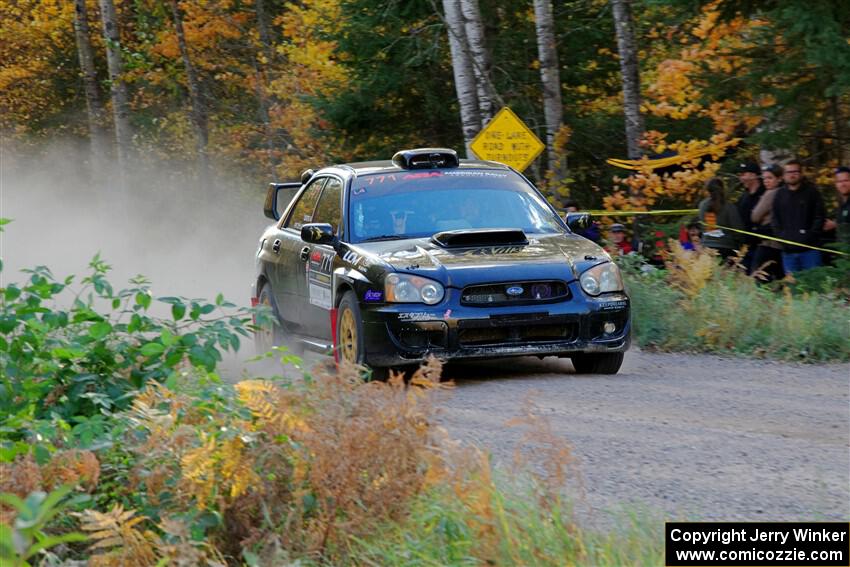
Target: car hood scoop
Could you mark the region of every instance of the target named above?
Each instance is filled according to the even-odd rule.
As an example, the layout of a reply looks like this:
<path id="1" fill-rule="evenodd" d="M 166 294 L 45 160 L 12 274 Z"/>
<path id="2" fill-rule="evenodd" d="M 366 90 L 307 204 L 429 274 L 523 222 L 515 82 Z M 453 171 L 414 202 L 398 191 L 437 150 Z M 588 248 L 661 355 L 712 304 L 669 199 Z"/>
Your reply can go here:
<path id="1" fill-rule="evenodd" d="M 431 239 L 436 244 L 444 248 L 461 248 L 466 247 L 489 246 L 527 245 L 529 241 L 522 229 L 481 229 L 445 231 L 434 234 Z"/>

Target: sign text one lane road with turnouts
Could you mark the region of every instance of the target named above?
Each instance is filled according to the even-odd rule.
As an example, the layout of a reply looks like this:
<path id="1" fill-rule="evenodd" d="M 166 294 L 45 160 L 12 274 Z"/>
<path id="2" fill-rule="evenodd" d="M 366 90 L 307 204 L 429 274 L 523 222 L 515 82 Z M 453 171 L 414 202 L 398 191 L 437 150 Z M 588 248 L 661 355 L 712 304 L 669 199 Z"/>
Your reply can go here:
<path id="1" fill-rule="evenodd" d="M 479 159 L 501 162 L 521 172 L 526 169 L 545 147 L 543 143 L 536 136 L 508 107 L 503 107 L 479 133 L 469 146 Z"/>

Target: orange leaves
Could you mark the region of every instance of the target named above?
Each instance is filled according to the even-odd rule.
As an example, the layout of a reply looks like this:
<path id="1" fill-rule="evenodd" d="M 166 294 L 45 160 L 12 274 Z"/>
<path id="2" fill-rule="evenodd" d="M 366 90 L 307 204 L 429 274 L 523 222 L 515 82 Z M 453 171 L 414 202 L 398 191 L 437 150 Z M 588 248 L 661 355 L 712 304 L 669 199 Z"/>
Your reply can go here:
<path id="1" fill-rule="evenodd" d="M 697 117 L 706 117 L 712 120 L 715 131 L 731 136 L 742 128 L 749 131 L 760 123 L 760 118 L 739 110 L 752 99 L 748 92 L 738 92 L 735 99 L 717 100 L 706 102 L 705 89 L 710 86 L 703 77 L 706 72 L 724 76 L 734 76 L 750 63 L 740 52 L 751 46 L 748 29 L 764 24 L 760 20 L 739 18 L 728 21 L 721 20 L 716 2 L 706 6 L 698 17 L 694 19 L 689 30 L 680 36 L 682 47 L 675 56 L 663 60 L 649 74 L 652 80 L 647 90 L 647 99 L 644 106 L 647 111 L 657 116 L 681 120 Z M 763 99 L 764 105 L 771 105 L 770 99 Z"/>
<path id="2" fill-rule="evenodd" d="M 681 158 L 671 157 L 671 165 L 677 165 L 682 170 L 661 174 L 657 173 L 651 160 L 646 160 L 646 167 L 638 167 L 637 173 L 625 178 L 614 177 L 616 190 L 610 195 L 603 197 L 604 208 L 608 210 L 643 209 L 661 201 L 692 205 L 697 202 L 707 180 L 715 176 L 720 166 L 716 161 L 702 162 L 706 158 L 716 160 L 725 153 L 726 148 L 737 144 L 739 140 L 731 139 L 724 133 L 715 134 L 710 140 L 697 140 L 665 142 L 666 135 L 656 131 L 649 131 L 641 144 L 659 154 L 666 152 L 685 157 L 684 162 Z"/>

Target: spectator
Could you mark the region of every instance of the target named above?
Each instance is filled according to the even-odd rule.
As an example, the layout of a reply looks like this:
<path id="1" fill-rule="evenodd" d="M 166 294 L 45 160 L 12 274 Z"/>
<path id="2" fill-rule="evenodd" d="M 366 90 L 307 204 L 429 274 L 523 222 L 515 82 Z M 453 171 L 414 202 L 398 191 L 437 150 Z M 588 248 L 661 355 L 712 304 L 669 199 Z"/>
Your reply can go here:
<path id="1" fill-rule="evenodd" d="M 613 250 L 609 249 L 609 253 L 622 256 L 631 253 L 633 249 L 631 244 L 626 237 L 626 231 L 624 225 L 617 223 L 613 223 L 609 231 L 609 238 L 612 244 L 614 245 Z"/>
<path id="2" fill-rule="evenodd" d="M 843 166 L 835 169 L 835 187 L 837 191 L 839 203 L 833 218 L 826 221 L 824 227 L 824 231 L 835 231 L 835 237 L 833 240 L 846 245 L 850 245 L 850 167 Z"/>
<path id="3" fill-rule="evenodd" d="M 702 231 L 700 222 L 697 219 L 688 223 L 687 227 L 682 239 L 679 239 L 683 249 L 691 251 L 702 251 Z"/>
<path id="4" fill-rule="evenodd" d="M 704 229 L 702 243 L 704 247 L 717 250 L 723 259 L 727 260 L 734 253 L 738 240 L 736 233 L 719 227 L 725 227 L 729 229 L 742 229 L 743 227 L 737 207 L 726 201 L 724 184 L 720 178 L 712 178 L 706 184 L 706 188 L 709 194 L 698 206 L 700 220 Z"/>
<path id="5" fill-rule="evenodd" d="M 592 221 L 590 225 L 586 228 L 581 230 L 575 231 L 575 233 L 588 239 L 598 244 L 601 240 L 601 235 L 598 222 Z M 565 202 L 565 209 L 568 213 L 573 212 L 580 212 L 580 207 L 577 201 L 570 199 Z"/>
<path id="6" fill-rule="evenodd" d="M 765 192 L 765 187 L 760 177 L 761 171 L 757 163 L 751 162 L 739 163 L 738 179 L 743 189 L 743 193 L 737 203 L 739 215 L 747 232 L 757 232 L 758 225 L 750 221 L 752 211 Z M 750 274 L 754 263 L 755 251 L 760 239 L 756 237 L 745 235 L 741 238 L 748 248 L 742 262 L 748 274 Z"/>
<path id="7" fill-rule="evenodd" d="M 772 207 L 772 226 L 775 236 L 793 242 L 814 246 L 819 244 L 825 221 L 825 210 L 823 200 L 817 188 L 803 176 L 802 165 L 798 160 L 792 160 L 785 165 L 783 176 L 784 185 L 777 190 Z M 783 244 L 783 267 L 786 273 L 792 273 L 816 267 L 821 265 L 821 257 L 819 251 L 793 245 Z"/>
<path id="8" fill-rule="evenodd" d="M 782 184 L 783 168 L 777 164 L 764 167 L 762 171 L 762 180 L 766 190 L 753 209 L 750 220 L 757 228 L 753 231 L 769 237 L 773 235 L 771 226 L 773 202 L 779 188 Z M 773 240 L 761 240 L 756 247 L 752 268 L 752 272 L 756 274 L 758 278 L 764 281 L 771 281 L 784 278 L 784 271 L 782 264 L 781 244 Z"/>

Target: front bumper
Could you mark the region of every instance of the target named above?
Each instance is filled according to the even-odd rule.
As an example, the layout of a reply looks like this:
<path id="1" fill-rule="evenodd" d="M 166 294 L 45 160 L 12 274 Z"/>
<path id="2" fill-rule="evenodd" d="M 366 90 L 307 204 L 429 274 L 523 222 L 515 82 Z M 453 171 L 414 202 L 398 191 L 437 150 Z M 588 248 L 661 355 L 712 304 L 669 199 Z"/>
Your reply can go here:
<path id="1" fill-rule="evenodd" d="M 629 348 L 631 326 L 629 297 L 623 292 L 605 294 L 597 298 L 590 298 L 583 293 L 576 281 L 569 285 L 572 297 L 564 301 L 518 306 L 465 306 L 460 304 L 460 290 L 448 289 L 446 298 L 438 305 L 410 304 L 377 304 L 361 303 L 366 361 L 371 366 L 380 367 L 401 365 L 420 362 L 429 356 L 447 360 L 525 356 L 566 356 L 577 353 L 600 353 L 623 352 Z M 604 323 L 614 323 L 615 331 L 604 333 Z"/>

